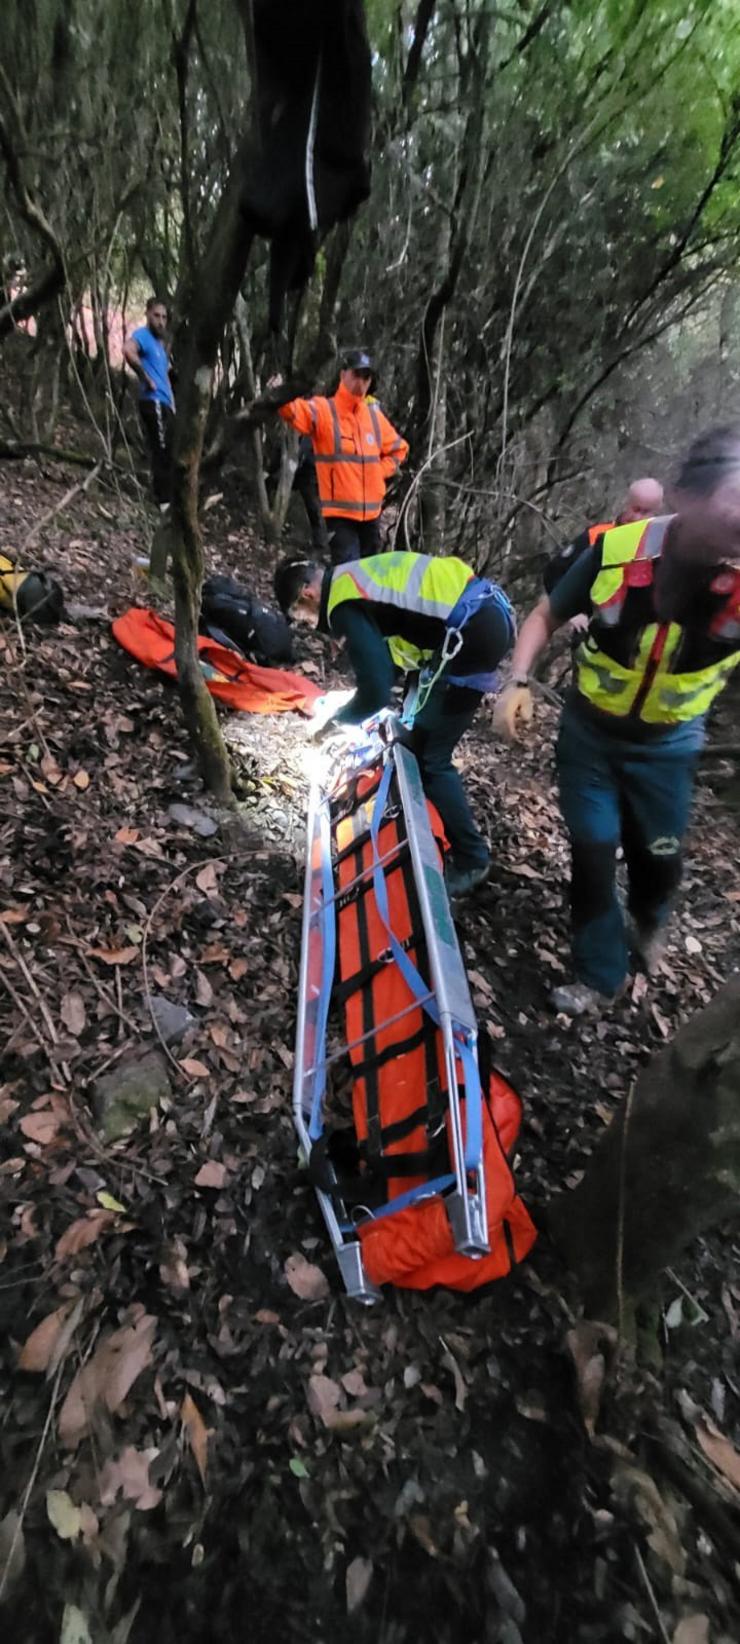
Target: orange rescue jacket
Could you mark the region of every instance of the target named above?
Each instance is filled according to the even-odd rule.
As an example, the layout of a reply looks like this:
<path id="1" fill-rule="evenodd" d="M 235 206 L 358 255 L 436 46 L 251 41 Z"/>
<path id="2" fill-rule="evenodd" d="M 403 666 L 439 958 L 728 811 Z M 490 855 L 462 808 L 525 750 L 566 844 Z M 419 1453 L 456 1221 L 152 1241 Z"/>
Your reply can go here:
<path id="1" fill-rule="evenodd" d="M 385 496 L 386 482 L 397 470 L 408 454 L 408 443 L 398 435 L 378 405 L 351 395 L 341 382 L 331 399 L 321 396 L 293 400 L 280 408 L 280 416 L 300 433 L 310 436 L 316 462 L 321 509 L 325 518 L 346 517 L 357 521 L 371 520 L 379 516 Z"/>

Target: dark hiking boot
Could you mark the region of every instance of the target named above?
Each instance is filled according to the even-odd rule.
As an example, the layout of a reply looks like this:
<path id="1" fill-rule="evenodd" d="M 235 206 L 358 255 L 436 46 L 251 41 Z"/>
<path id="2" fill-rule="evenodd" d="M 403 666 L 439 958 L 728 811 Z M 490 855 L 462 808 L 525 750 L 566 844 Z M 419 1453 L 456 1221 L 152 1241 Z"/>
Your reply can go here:
<path id="1" fill-rule="evenodd" d="M 457 866 L 452 862 L 446 870 L 445 881 L 448 895 L 450 899 L 463 897 L 471 893 L 486 880 L 490 872 L 491 864 L 489 860 L 485 863 L 465 869 Z"/>
<path id="2" fill-rule="evenodd" d="M 634 919 L 630 922 L 629 933 L 630 946 L 646 975 L 653 976 L 658 972 L 665 950 L 666 942 L 666 927 L 643 927 Z"/>
<path id="3" fill-rule="evenodd" d="M 609 1008 L 619 995 L 605 995 L 582 981 L 576 981 L 553 989 L 550 994 L 550 1003 L 555 1010 L 573 1017 L 589 1014 L 597 1014 Z"/>

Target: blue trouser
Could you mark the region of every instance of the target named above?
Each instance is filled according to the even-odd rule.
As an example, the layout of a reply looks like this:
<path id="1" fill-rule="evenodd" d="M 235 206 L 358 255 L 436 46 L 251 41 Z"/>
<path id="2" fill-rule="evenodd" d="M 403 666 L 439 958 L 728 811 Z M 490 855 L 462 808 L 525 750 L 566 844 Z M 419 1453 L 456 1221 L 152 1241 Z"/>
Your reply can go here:
<path id="1" fill-rule="evenodd" d="M 485 865 L 490 857 L 487 845 L 475 826 L 460 777 L 452 762 L 453 750 L 474 720 L 483 692 L 445 680 L 444 674 L 435 683 L 425 705 L 415 719 L 410 743 L 418 760 L 424 789 L 440 813 L 456 864 L 463 869 Z M 369 614 L 352 602 L 339 607 L 340 621 L 336 623 L 337 634 L 346 638 L 348 653 L 358 682 L 355 696 L 336 716 L 337 723 L 358 723 L 388 705 L 397 673 L 386 640 Z"/>
<path id="2" fill-rule="evenodd" d="M 601 730 L 567 705 L 562 718 L 557 750 L 557 763 L 561 810 L 570 835 L 572 856 L 571 907 L 574 964 L 577 978 L 603 993 L 612 994 L 621 986 L 628 969 L 628 946 L 622 913 L 616 893 L 615 870 L 617 847 L 622 843 L 629 880 L 628 907 L 642 931 L 655 932 L 664 921 L 682 873 L 682 842 L 689 818 L 695 763 L 705 735 L 703 720 L 695 720 L 646 742 Z"/>

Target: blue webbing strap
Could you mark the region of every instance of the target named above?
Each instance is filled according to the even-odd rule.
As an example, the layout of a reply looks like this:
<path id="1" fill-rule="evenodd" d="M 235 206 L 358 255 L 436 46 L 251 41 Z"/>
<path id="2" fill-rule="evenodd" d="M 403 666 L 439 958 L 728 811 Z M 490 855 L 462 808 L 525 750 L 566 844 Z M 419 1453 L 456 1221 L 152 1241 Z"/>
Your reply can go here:
<path id="1" fill-rule="evenodd" d="M 402 722 L 411 727 L 421 706 L 425 706 L 433 686 L 442 673 L 447 684 L 461 685 L 488 694 L 498 689 L 498 674 L 496 670 L 463 675 L 453 673 L 454 653 L 447 664 L 439 650 L 421 672 L 413 694 L 409 693 L 404 704 Z M 516 619 L 513 606 L 500 586 L 483 578 L 473 577 L 468 583 L 446 619 L 446 636 L 455 633 L 459 635 L 473 616 L 486 605 L 491 605 L 505 618 L 509 631 L 509 644 L 516 638 Z"/>
<path id="2" fill-rule="evenodd" d="M 426 1182 L 421 1185 L 406 1191 L 370 1213 L 369 1219 L 375 1221 L 393 1214 L 414 1204 L 421 1198 L 431 1197 L 443 1192 L 455 1183 L 455 1175 L 447 1174 Z"/>
<path id="3" fill-rule="evenodd" d="M 321 888 L 322 898 L 321 915 L 318 925 L 322 933 L 323 945 L 320 990 L 317 1001 L 316 1036 L 313 1086 L 309 1127 L 309 1135 L 312 1141 L 318 1140 L 323 1131 L 323 1115 L 322 1110 L 326 1079 L 326 1071 L 324 1057 L 327 1026 L 335 966 L 336 946 L 335 908 L 333 875 L 330 849 L 323 850 L 323 840 L 319 840 L 322 848 L 321 873 Z"/>
<path id="4" fill-rule="evenodd" d="M 437 1026 L 441 1026 L 439 1012 L 435 1001 L 424 997 L 428 990 L 417 969 L 399 942 L 391 926 L 387 889 L 383 868 L 379 861 L 378 837 L 388 797 L 393 771 L 390 762 L 386 765 L 375 799 L 370 827 L 370 836 L 373 854 L 373 884 L 377 909 L 388 935 L 392 955 L 412 994 Z M 464 1161 L 467 1170 L 476 1170 L 480 1162 L 482 1139 L 481 1085 L 477 1062 L 468 1036 L 458 1029 L 453 1031 L 456 1052 L 462 1063 L 466 1097 L 466 1129 Z M 400 1200 L 394 1199 L 393 1205 L 398 1206 Z"/>

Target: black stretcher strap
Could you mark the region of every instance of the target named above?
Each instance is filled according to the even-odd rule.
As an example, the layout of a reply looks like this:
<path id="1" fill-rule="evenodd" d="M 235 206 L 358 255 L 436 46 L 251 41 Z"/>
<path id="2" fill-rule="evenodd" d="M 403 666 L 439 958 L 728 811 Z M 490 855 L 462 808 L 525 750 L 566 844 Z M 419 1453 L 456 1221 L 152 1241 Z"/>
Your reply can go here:
<path id="1" fill-rule="evenodd" d="M 368 866 L 365 876 L 362 880 L 337 894 L 336 906 L 339 913 L 355 901 L 359 903 L 366 894 L 373 889 L 372 869 Z M 382 866 L 386 878 L 405 865 L 410 858 L 410 848 L 407 840 L 399 845 L 398 853 L 393 860 Z M 364 871 L 365 866 L 362 860 L 362 846 L 360 846 L 356 869 L 358 874 Z"/>
<path id="2" fill-rule="evenodd" d="M 404 1039 L 399 1040 L 365 1056 L 361 1062 L 352 1064 L 354 1078 L 367 1078 L 369 1071 L 375 1071 L 397 1056 L 401 1056 L 419 1048 L 424 1042 L 427 1031 L 425 1023 Z"/>
<path id="3" fill-rule="evenodd" d="M 365 1076 L 365 1099 L 368 1136 L 368 1150 L 371 1155 L 381 1157 L 382 1147 L 377 1068 L 370 1067 Z M 363 894 L 357 898 L 356 911 L 361 968 L 366 969 L 370 963 L 370 954 L 367 911 Z M 375 1027 L 372 994 L 370 986 L 361 990 L 363 1034 L 372 1035 L 365 1042 L 372 1047 L 375 1043 L 375 1037 L 372 1031 Z M 360 844 L 356 857 L 356 871 L 361 872 L 363 867 L 362 848 Z M 361 891 L 371 888 L 373 877 L 369 875 L 364 884 L 358 887 Z M 356 818 L 352 817 L 353 831 Z"/>
<path id="4" fill-rule="evenodd" d="M 335 987 L 335 998 L 339 1004 L 344 1004 L 352 994 L 369 983 L 389 964 L 393 964 L 393 958 L 389 948 L 375 960 L 369 961 L 368 965 L 360 969 L 344 980 L 337 983 Z M 398 944 L 406 953 L 411 948 L 417 947 L 417 938 L 413 933 Z"/>
<path id="5" fill-rule="evenodd" d="M 359 805 L 363 804 L 378 792 L 383 772 L 381 766 L 377 776 L 367 788 L 363 789 L 362 795 L 358 793 L 360 776 L 356 775 L 347 786 L 340 799 L 330 806 L 331 827 L 335 828 L 343 821 L 354 815 Z"/>
<path id="6" fill-rule="evenodd" d="M 361 964 L 357 973 L 335 984 L 335 996 L 342 1006 L 354 992 L 362 992 L 362 1025 L 369 1050 L 361 1063 L 353 1064 L 353 1077 L 364 1079 L 367 1128 L 367 1139 L 352 1150 L 346 1138 L 342 1144 L 343 1161 L 330 1162 L 331 1152 L 315 1162 L 326 1182 L 326 1191 L 332 1191 L 348 1205 L 366 1203 L 384 1186 L 379 1202 L 387 1201 L 387 1181 L 443 1173 L 449 1168 L 449 1149 L 445 1122 L 446 1094 L 441 1090 L 438 1066 L 437 1029 L 421 1006 L 421 1026 L 406 1038 L 375 1051 L 375 1035 L 384 1026 L 374 1021 L 372 981 L 388 960 L 387 955 L 371 960 L 365 894 L 374 885 L 370 872 L 364 880 L 337 896 L 338 912 L 355 901 Z M 423 1045 L 428 1099 L 410 1114 L 388 1126 L 381 1125 L 378 1072 L 387 1063 Z M 427 986 L 429 969 L 423 923 L 407 837 L 399 834 L 397 855 L 383 869 L 386 879 L 396 870 L 402 869 L 412 934 L 401 943 L 405 951 L 414 950 L 415 962 Z M 334 866 L 353 856 L 356 874 L 364 871 L 363 853 L 372 836 L 361 816 L 362 808 L 379 788 L 380 777 L 359 796 L 354 781 L 354 802 L 341 814 L 332 815 L 332 829 L 340 820 L 352 819 L 352 839 L 335 857 Z M 418 1151 L 386 1155 L 383 1149 L 411 1134 L 423 1123 L 427 1134 L 427 1147 Z"/>

